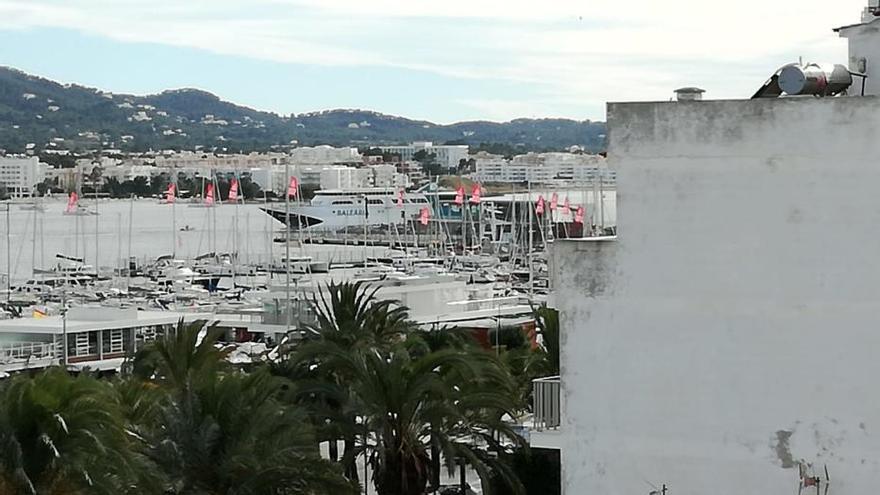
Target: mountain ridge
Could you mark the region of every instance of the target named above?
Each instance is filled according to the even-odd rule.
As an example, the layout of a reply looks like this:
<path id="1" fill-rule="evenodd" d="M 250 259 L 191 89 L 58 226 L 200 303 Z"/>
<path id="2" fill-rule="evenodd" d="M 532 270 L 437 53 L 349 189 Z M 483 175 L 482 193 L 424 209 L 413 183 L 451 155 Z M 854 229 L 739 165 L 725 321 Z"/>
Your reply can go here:
<path id="1" fill-rule="evenodd" d="M 13 153 L 27 150 L 38 152 L 53 149 L 85 150 L 110 148 L 133 152 L 163 149 L 193 149 L 197 147 L 230 151 L 261 151 L 293 144 L 310 145 L 359 146 L 401 144 L 416 141 L 453 142 L 475 146 L 492 145 L 524 151 L 562 150 L 575 145 L 596 152 L 604 150 L 605 123 L 556 118 L 519 118 L 504 122 L 477 120 L 440 124 L 361 109 L 333 109 L 286 115 L 255 109 L 224 100 L 209 91 L 198 88 L 177 88 L 146 95 L 108 92 L 78 84 L 64 84 L 13 68 L 0 66 L 0 148 Z"/>

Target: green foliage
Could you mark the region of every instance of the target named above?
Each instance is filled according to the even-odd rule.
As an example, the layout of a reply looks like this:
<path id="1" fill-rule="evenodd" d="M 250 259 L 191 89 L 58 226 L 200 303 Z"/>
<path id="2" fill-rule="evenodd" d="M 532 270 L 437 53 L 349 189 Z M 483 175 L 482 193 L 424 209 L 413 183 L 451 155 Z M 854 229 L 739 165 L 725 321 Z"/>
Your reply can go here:
<path id="1" fill-rule="evenodd" d="M 229 369 L 225 362 L 225 352 L 218 348 L 219 332 L 213 328 L 203 328 L 204 322 L 185 325 L 181 322 L 178 327 L 147 347 L 135 360 L 135 377 L 162 390 L 162 396 L 156 401 L 134 402 L 126 398 L 128 418 L 140 418 L 146 426 L 140 430 L 148 456 L 160 469 L 167 494 L 278 494 L 291 495 L 319 493 L 356 494 L 356 486 L 345 480 L 332 464 L 320 458 L 310 425 L 301 411 L 283 400 L 290 385 L 285 379 L 273 376 L 265 368 L 246 374 Z M 120 387 L 123 393 L 135 385 Z"/>
<path id="2" fill-rule="evenodd" d="M 527 446 L 508 421 L 526 410 L 531 379 L 548 373 L 548 352 L 525 344 L 490 350 L 483 349 L 467 331 L 457 329 L 417 332 L 404 306 L 376 298 L 376 289 L 362 283 L 331 284 L 313 302 L 318 317 L 304 343 L 283 353 L 285 359 L 269 367 L 258 366 L 246 373 L 228 365 L 220 331 L 201 322 L 179 323 L 135 354 L 128 376 L 104 382 L 85 374 L 74 377 L 56 368 L 33 376 L 21 375 L 0 383 L 0 493 L 14 495 L 160 494 L 171 495 L 307 495 L 323 493 L 353 495 L 359 491 L 356 458 L 365 454 L 374 473 L 371 481 L 380 495 L 421 495 L 436 485 L 443 462 L 450 471 L 462 460 L 478 472 L 485 493 L 525 494 L 518 474 L 525 473 L 528 486 L 534 486 L 540 471 L 553 466 L 529 460 Z M 331 448 L 331 461 L 323 460 L 318 453 L 318 441 L 344 442 L 341 459 Z M 551 309 L 537 308 L 546 341 L 555 320 Z"/>
<path id="3" fill-rule="evenodd" d="M 502 419 L 506 415 L 514 416 L 524 407 L 516 392 L 516 385 L 504 364 L 492 354 L 479 348 L 461 335 L 445 330 L 442 337 L 434 338 L 413 334 L 406 309 L 375 298 L 375 290 L 361 283 L 328 286 L 328 295 L 315 301 L 319 321 L 312 329 L 313 339 L 295 350 L 290 358 L 290 369 L 298 369 L 299 399 L 311 406 L 316 424 L 333 423 L 347 442 L 342 464 L 350 463 L 359 452 L 367 453 L 373 472 L 373 482 L 379 495 L 419 495 L 436 480 L 442 458 L 450 469 L 458 459 L 465 459 L 479 472 L 486 488 L 492 475 L 504 476 L 515 489 L 521 487 L 514 473 L 487 452 L 503 452 L 507 445 L 520 445 L 521 440 Z M 366 434 L 370 440 L 356 442 Z"/>
<path id="4" fill-rule="evenodd" d="M 109 385 L 87 375 L 74 378 L 61 369 L 50 369 L 33 377 L 21 375 L 4 384 L 0 398 L 0 494 L 30 494 L 73 495 L 131 493 L 147 493 L 145 465 L 132 447 L 133 440 L 126 432 L 122 413 Z M 136 486 L 144 487 L 144 491 L 137 490 Z"/>
<path id="5" fill-rule="evenodd" d="M 579 145 L 595 152 L 604 150 L 605 124 L 564 119 L 519 119 L 503 123 L 479 121 L 442 125 L 359 110 L 335 110 L 285 117 L 232 104 L 204 91 L 186 89 L 166 91 L 156 95 L 140 96 L 121 94 L 103 94 L 94 89 L 75 85 L 63 85 L 12 69 L 0 67 L 0 146 L 11 152 L 23 152 L 27 143 L 35 143 L 40 153 L 51 138 L 64 138 L 63 147 L 73 151 L 98 149 L 105 142 L 124 151 L 142 151 L 162 149 L 191 150 L 201 145 L 206 150 L 237 152 L 263 151 L 295 141 L 302 145 L 328 144 L 339 146 L 357 145 L 366 142 L 378 144 L 396 144 L 417 141 L 454 142 L 476 146 L 483 143 L 525 151 L 561 150 L 573 145 Z M 130 118 L 138 111 L 145 111 L 152 120 L 140 121 Z M 202 122 L 206 115 L 225 121 L 226 126 Z M 65 166 L 72 166 L 68 159 L 57 155 L 45 155 Z M 350 129 L 349 124 L 367 121 L 370 125 Z M 59 107 L 58 111 L 49 111 L 49 105 Z M 156 110 L 145 110 L 143 105 L 151 106 Z"/>

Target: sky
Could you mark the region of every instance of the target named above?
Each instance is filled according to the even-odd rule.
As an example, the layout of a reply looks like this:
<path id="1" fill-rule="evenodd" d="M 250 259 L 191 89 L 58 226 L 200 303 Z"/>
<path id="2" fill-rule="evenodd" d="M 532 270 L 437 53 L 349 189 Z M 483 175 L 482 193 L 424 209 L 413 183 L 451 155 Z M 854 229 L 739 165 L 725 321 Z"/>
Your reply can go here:
<path id="1" fill-rule="evenodd" d="M 358 108 L 443 123 L 475 119 L 503 121 L 521 117 L 561 117 L 604 121 L 607 101 L 669 100 L 675 87 L 698 86 L 707 90 L 707 99 L 749 97 L 779 66 L 794 61 L 846 63 L 846 44 L 830 29 L 858 22 L 867 0 L 738 0 L 734 2 L 695 0 L 39 0 L 0 0 L 0 63 L 65 83 L 77 83 L 113 92 L 143 94 L 184 87 L 204 89 L 236 103 L 284 114 L 339 108 Z"/>

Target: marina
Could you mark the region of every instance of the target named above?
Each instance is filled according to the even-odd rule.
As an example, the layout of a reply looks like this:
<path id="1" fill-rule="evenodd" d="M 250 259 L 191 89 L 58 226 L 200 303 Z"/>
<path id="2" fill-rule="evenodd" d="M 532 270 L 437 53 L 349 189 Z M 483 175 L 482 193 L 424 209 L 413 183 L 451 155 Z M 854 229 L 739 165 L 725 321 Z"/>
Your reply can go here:
<path id="1" fill-rule="evenodd" d="M 81 199 L 72 194 L 66 201 L 52 199 L 7 205 L 6 253 L 10 276 L 0 304 L 11 326 L 0 332 L 7 341 L 6 366 L 18 367 L 30 339 L 16 340 L 16 321 L 63 317 L 74 309 L 99 308 L 103 311 L 144 311 L 174 315 L 200 315 L 226 329 L 230 341 L 278 343 L 314 319 L 312 303 L 333 283 L 360 282 L 376 287 L 377 294 L 409 308 L 415 322 L 426 329 L 456 326 L 484 332 L 497 327 L 529 324 L 532 308 L 546 298 L 548 288 L 545 249 L 555 237 L 597 235 L 607 227 L 593 224 L 588 232 L 575 217 L 581 203 L 613 231 L 615 190 L 602 191 L 603 202 L 595 201 L 594 191 L 558 189 L 480 197 L 434 187 L 430 193 L 383 189 L 320 192 L 307 208 L 296 202 L 217 203 L 213 207 L 189 208 L 208 204 L 165 199 Z M 40 358 L 28 363 L 43 363 L 50 341 L 40 344 Z M 356 213 L 339 215 L 345 221 L 329 220 L 342 206 Z M 290 230 L 278 212 L 290 211 Z M 378 204 L 357 211 L 365 198 Z"/>

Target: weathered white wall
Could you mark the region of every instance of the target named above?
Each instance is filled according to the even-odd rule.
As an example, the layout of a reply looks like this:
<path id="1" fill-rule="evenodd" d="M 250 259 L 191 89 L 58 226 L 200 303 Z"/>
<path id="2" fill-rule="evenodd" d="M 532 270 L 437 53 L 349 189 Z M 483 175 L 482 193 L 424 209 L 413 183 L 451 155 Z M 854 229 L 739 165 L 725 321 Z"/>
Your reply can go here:
<path id="1" fill-rule="evenodd" d="M 556 242 L 552 262 L 555 304 L 561 309 L 564 431 L 563 472 L 566 494 L 647 494 L 653 485 L 668 484 L 671 494 L 797 494 L 797 461 L 829 465 L 833 495 L 859 495 L 876 491 L 880 469 L 880 153 L 880 99 L 864 98 L 609 104 L 609 164 L 618 171 L 618 240 Z"/>

